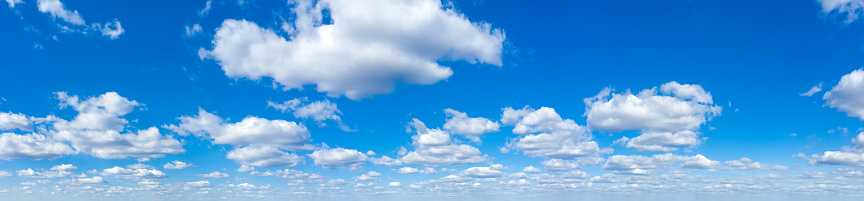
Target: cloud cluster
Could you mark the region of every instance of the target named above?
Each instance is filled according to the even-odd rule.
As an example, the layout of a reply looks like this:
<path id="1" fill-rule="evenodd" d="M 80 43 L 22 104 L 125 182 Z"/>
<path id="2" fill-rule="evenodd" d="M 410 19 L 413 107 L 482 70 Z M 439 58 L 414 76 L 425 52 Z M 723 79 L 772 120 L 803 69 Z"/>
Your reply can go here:
<path id="1" fill-rule="evenodd" d="M 585 99 L 587 122 L 592 129 L 611 132 L 620 132 L 626 130 L 639 130 L 642 135 L 632 138 L 622 138 L 621 141 L 626 143 L 626 147 L 640 151 L 659 152 L 668 152 L 699 145 L 704 139 L 700 138 L 697 130 L 700 126 L 713 117 L 720 115 L 723 107 L 714 105 L 711 94 L 707 92 L 699 85 L 681 84 L 673 81 L 662 85 L 658 88 L 645 89 L 637 94 L 633 94 L 628 90 L 623 93 L 612 93 L 614 89 L 608 88 L 601 91 L 598 95 Z"/>
<path id="2" fill-rule="evenodd" d="M 854 22 L 862 15 L 864 15 L 864 0 L 817 0 L 821 5 L 823 13 L 829 14 L 834 13 L 846 16 L 844 22 L 847 24 Z"/>
<path id="3" fill-rule="evenodd" d="M 283 103 L 276 103 L 268 100 L 268 107 L 272 107 L 283 112 L 290 112 L 297 118 L 312 119 L 317 122 L 322 126 L 327 126 L 322 121 L 331 120 L 336 122 L 339 128 L 345 131 L 352 131 L 352 129 L 346 125 L 343 124 L 340 115 L 343 113 L 338 109 L 336 104 L 331 102 L 328 100 L 308 102 L 308 98 L 298 98 L 287 101 Z"/>
<path id="4" fill-rule="evenodd" d="M 832 108 L 836 108 L 838 111 L 845 112 L 850 117 L 856 117 L 863 121 L 864 121 L 864 69 L 857 69 L 850 73 L 842 76 L 838 84 L 824 94 L 822 98 L 826 101 L 826 105 Z"/>
<path id="5" fill-rule="evenodd" d="M 561 159 L 574 159 L 580 157 L 591 156 L 595 156 L 601 153 L 606 153 L 611 152 L 611 149 L 600 149 L 596 141 L 591 141 L 592 137 L 588 129 L 575 123 L 572 119 L 563 119 L 554 109 L 546 107 L 542 107 L 536 110 L 527 106 L 518 110 L 508 107 L 503 109 L 501 123 L 505 125 L 514 125 L 513 133 L 522 135 L 522 137 L 515 139 L 507 144 L 508 149 L 517 149 L 523 151 L 526 155 L 533 156 L 542 156 Z"/>
<path id="6" fill-rule="evenodd" d="M 261 27 L 251 21 L 227 19 L 215 32 L 212 50 L 200 50 L 201 57 L 216 59 L 228 77 L 255 79 L 269 77 L 288 89 L 299 89 L 306 85 L 314 84 L 319 92 L 325 92 L 330 96 L 345 96 L 355 100 L 373 95 L 390 93 L 398 81 L 413 84 L 432 84 L 451 76 L 453 72 L 450 68 L 437 64 L 442 60 L 463 60 L 472 63 L 486 63 L 500 66 L 504 35 L 500 30 L 491 28 L 490 24 L 472 22 L 452 8 L 445 6 L 438 0 L 404 1 L 399 0 L 369 1 L 328 0 L 316 2 L 301 0 L 292 2 L 294 6 L 291 11 L 293 21 L 282 26 L 289 32 L 287 37 L 278 35 L 275 31 Z M 323 24 L 325 15 L 332 19 L 332 24 Z"/>
<path id="7" fill-rule="evenodd" d="M 398 159 L 408 165 L 429 166 L 457 165 L 472 164 L 482 162 L 488 160 L 488 156 L 484 155 L 476 148 L 469 145 L 455 143 L 448 132 L 440 129 L 433 129 L 427 128 L 423 122 L 415 118 L 410 124 L 417 135 L 412 136 L 412 144 L 416 150 L 409 152 Z"/>
<path id="8" fill-rule="evenodd" d="M 111 21 L 100 24 L 101 23 L 93 23 L 89 28 L 77 10 L 68 10 L 60 0 L 38 0 L 37 3 L 38 10 L 43 13 L 48 14 L 54 19 L 58 18 L 64 22 L 69 24 L 71 26 L 67 26 L 60 23 L 56 25 L 67 31 L 78 32 L 86 34 L 89 31 L 94 31 L 99 32 L 103 35 L 112 39 L 117 39 L 124 31 L 119 20 L 115 19 Z M 14 8 L 15 3 L 12 1 L 8 1 L 11 8 Z"/>

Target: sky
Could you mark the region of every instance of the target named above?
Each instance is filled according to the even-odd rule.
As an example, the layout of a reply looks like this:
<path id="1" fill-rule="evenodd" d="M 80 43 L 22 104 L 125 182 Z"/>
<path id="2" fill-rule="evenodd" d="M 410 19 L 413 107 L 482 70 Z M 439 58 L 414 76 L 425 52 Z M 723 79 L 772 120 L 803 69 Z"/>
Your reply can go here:
<path id="1" fill-rule="evenodd" d="M 421 0 L 237 0 L 153 1 L 7 0 L 0 8 L 0 200 L 512 200 L 864 200 L 864 75 L 864 0 L 703 0 L 549 1 L 479 0 L 457 1 Z"/>

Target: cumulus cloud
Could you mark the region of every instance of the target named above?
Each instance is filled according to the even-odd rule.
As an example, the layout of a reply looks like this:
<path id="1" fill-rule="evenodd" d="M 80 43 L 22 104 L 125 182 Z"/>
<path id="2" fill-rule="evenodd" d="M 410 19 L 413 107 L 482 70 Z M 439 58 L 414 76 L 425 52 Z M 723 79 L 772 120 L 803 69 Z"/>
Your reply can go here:
<path id="1" fill-rule="evenodd" d="M 499 131 L 500 126 L 498 122 L 494 122 L 488 119 L 480 117 L 475 118 L 471 118 L 465 113 L 455 110 L 447 108 L 449 109 L 445 109 L 445 113 L 447 114 L 448 118 L 443 128 L 451 133 L 455 134 L 468 135 L 482 135 L 487 133 Z"/>
<path id="2" fill-rule="evenodd" d="M 429 175 L 439 173 L 435 169 L 430 167 L 426 167 L 425 169 L 421 170 L 415 168 L 409 167 L 404 167 L 399 169 L 393 170 L 399 174 L 414 174 L 416 173 L 427 174 Z"/>
<path id="3" fill-rule="evenodd" d="M 187 163 L 180 161 L 176 160 L 169 163 L 164 164 L 163 167 L 163 168 L 168 169 L 185 169 L 191 167 L 192 165 L 191 163 Z"/>
<path id="4" fill-rule="evenodd" d="M 378 180 L 376 179 L 382 175 L 382 174 L 379 173 L 374 171 L 370 171 L 362 175 L 355 177 L 351 178 L 354 180 L 359 182 L 362 181 L 369 181 Z"/>
<path id="5" fill-rule="evenodd" d="M 213 185 L 207 180 L 203 180 L 205 181 L 201 181 L 187 182 L 186 181 L 185 186 L 193 188 L 201 188 L 210 187 Z"/>
<path id="6" fill-rule="evenodd" d="M 488 167 L 472 167 L 465 170 L 460 173 L 461 175 L 462 176 L 474 178 L 491 178 L 500 177 L 504 175 L 504 172 L 500 171 L 503 167 L 502 165 L 498 164 L 494 164 Z"/>
<path id="7" fill-rule="evenodd" d="M 109 37 L 111 39 L 117 39 L 120 35 L 124 33 L 125 31 L 122 27 L 120 21 L 116 19 L 115 18 L 113 22 L 107 22 L 103 24 L 96 24 L 92 25 L 94 30 L 101 32 L 102 35 L 105 36 Z"/>
<path id="8" fill-rule="evenodd" d="M 133 157 L 140 158 L 160 158 L 167 154 L 175 154 L 185 152 L 180 142 L 172 137 L 162 135 L 156 127 L 151 127 L 145 130 L 139 130 L 135 133 L 120 134 L 117 130 L 60 130 L 53 134 L 56 138 L 65 140 L 70 142 L 76 150 L 100 158 L 112 159 Z"/>
<path id="9" fill-rule="evenodd" d="M 611 132 L 620 132 L 626 130 L 638 130 L 643 134 L 632 139 L 622 138 L 623 141 L 627 141 L 626 146 L 640 151 L 667 152 L 699 145 L 704 139 L 699 137 L 698 128 L 713 117 L 720 115 L 722 107 L 713 104 L 712 96 L 699 85 L 681 84 L 673 81 L 662 85 L 658 88 L 645 89 L 634 95 L 628 90 L 623 93 L 612 93 L 613 89 L 607 88 L 601 91 L 598 95 L 585 99 L 587 122 L 592 129 Z"/>
<path id="10" fill-rule="evenodd" d="M 611 149 L 600 149 L 597 143 L 591 140 L 591 136 L 587 128 L 579 125 L 570 119 L 563 119 L 554 109 L 546 107 L 542 107 L 536 110 L 527 106 L 522 109 L 516 110 L 510 107 L 504 108 L 501 121 L 505 125 L 514 125 L 513 133 L 522 135 L 523 136 L 507 143 L 507 148 L 522 150 L 525 154 L 533 157 L 540 156 L 563 159 L 571 159 L 588 156 L 593 156 L 603 153 L 611 152 Z"/>
<path id="11" fill-rule="evenodd" d="M 77 25 L 84 25 L 85 23 L 83 19 L 79 14 L 77 10 L 71 11 L 65 8 L 64 4 L 59 0 L 38 0 L 37 3 L 39 11 L 43 13 L 48 13 L 53 17 L 62 19 L 63 21 Z"/>
<path id="12" fill-rule="evenodd" d="M 754 162 L 748 158 L 740 158 L 742 159 L 727 161 L 723 163 L 726 165 L 725 169 L 732 170 L 769 170 L 767 169 L 776 170 L 787 170 L 787 167 L 780 165 L 771 165 L 763 164 L 758 162 Z"/>
<path id="13" fill-rule="evenodd" d="M 60 171 L 77 170 L 79 168 L 71 164 L 62 164 L 60 165 L 56 165 L 49 169 L 51 170 Z"/>
<path id="14" fill-rule="evenodd" d="M 798 154 L 798 157 L 805 159 L 811 165 L 817 165 L 822 166 L 833 165 L 854 166 L 852 167 L 860 166 L 864 166 L 864 132 L 857 134 L 857 136 L 851 140 L 853 147 L 844 147 L 839 151 L 826 151 L 822 154 L 813 154 L 810 156 L 806 156 L 803 154 Z"/>
<path id="15" fill-rule="evenodd" d="M 283 112 L 291 112 L 295 118 L 313 119 L 322 126 L 326 125 L 322 121 L 332 120 L 337 122 L 339 128 L 345 131 L 352 131 L 349 127 L 343 124 L 340 115 L 343 113 L 338 109 L 336 104 L 331 102 L 328 100 L 308 102 L 308 98 L 299 98 L 279 103 L 268 101 L 268 107 L 272 107 Z"/>
<path id="16" fill-rule="evenodd" d="M 433 166 L 454 165 L 473 164 L 488 160 L 488 156 L 482 155 L 477 148 L 463 144 L 454 144 L 449 133 L 443 130 L 437 129 L 428 129 L 424 123 L 417 119 L 414 119 L 410 124 L 417 135 L 412 136 L 412 144 L 416 150 L 407 153 L 399 159 L 406 164 L 412 165 Z"/>
<path id="17" fill-rule="evenodd" d="M 12 133 L 4 133 L 0 135 L 0 159 L 51 159 L 58 158 L 65 155 L 77 153 L 72 148 L 67 145 L 44 135 L 36 134 L 19 135 Z"/>
<path id="18" fill-rule="evenodd" d="M 225 178 L 230 176 L 228 174 L 216 171 L 206 174 L 200 174 L 196 175 L 199 177 L 212 178 Z"/>
<path id="19" fill-rule="evenodd" d="M 33 178 L 58 178 L 67 177 L 73 175 L 71 172 L 65 171 L 46 171 L 42 172 L 36 171 L 30 168 L 29 168 L 25 170 L 21 170 L 17 171 L 18 176 Z"/>
<path id="20" fill-rule="evenodd" d="M 551 172 L 560 173 L 566 172 L 578 169 L 581 167 L 575 163 L 565 160 L 559 159 L 555 159 L 553 158 L 542 162 L 543 165 L 546 170 Z"/>
<path id="21" fill-rule="evenodd" d="M 14 8 L 16 5 L 17 4 L 23 3 L 23 1 L 21 0 L 6 0 L 6 1 L 8 4 L 10 8 Z"/>
<path id="22" fill-rule="evenodd" d="M 301 157 L 295 154 L 286 152 L 281 150 L 277 147 L 264 145 L 254 145 L 235 149 L 229 152 L 226 156 L 229 159 L 233 160 L 239 164 L 243 165 L 263 167 L 291 167 L 295 166 L 302 161 Z"/>
<path id="23" fill-rule="evenodd" d="M 522 172 L 529 173 L 540 173 L 540 170 L 537 168 L 533 166 L 530 166 L 523 168 Z"/>
<path id="24" fill-rule="evenodd" d="M 860 120 L 864 121 L 864 69 L 858 69 L 841 77 L 840 82 L 829 91 L 823 95 L 823 99 L 826 100 L 826 105 L 839 111 L 844 112 L 850 117 L 856 117 Z"/>
<path id="25" fill-rule="evenodd" d="M 669 167 L 674 164 L 681 163 L 681 168 L 698 169 L 711 169 L 718 166 L 719 162 L 708 159 L 700 154 L 695 156 L 683 156 L 667 153 L 666 154 L 654 155 L 650 157 L 638 155 L 618 155 L 610 156 L 603 165 L 601 169 L 608 170 L 613 170 L 615 174 L 642 175 L 652 174 L 655 169 Z"/>
<path id="26" fill-rule="evenodd" d="M 127 99 L 114 92 L 109 92 L 82 100 L 77 96 L 70 96 L 65 92 L 56 92 L 56 97 L 60 102 L 59 106 L 62 109 L 69 107 L 79 113 L 70 121 L 58 119 L 54 127 L 61 130 L 77 129 L 104 130 L 109 130 L 122 131 L 128 122 L 126 119 L 119 118 L 133 111 L 135 107 L 143 105 L 136 101 Z"/>
<path id="27" fill-rule="evenodd" d="M 86 33 L 91 30 L 99 32 L 104 36 L 106 36 L 112 39 L 117 39 L 124 31 L 119 20 L 115 19 L 111 21 L 100 24 L 101 23 L 94 23 L 89 27 L 86 26 L 84 20 L 78 12 L 77 10 L 68 10 L 60 0 L 37 0 L 37 6 L 39 11 L 50 15 L 55 19 L 59 18 L 63 21 L 72 25 L 73 27 L 66 26 L 58 24 L 64 31 Z M 13 0 L 8 0 L 10 7 L 14 7 Z"/>
<path id="28" fill-rule="evenodd" d="M 864 12 L 864 0 L 816 0 L 821 3 L 822 12 L 828 14 L 835 13 L 841 15 L 846 15 L 844 22 L 848 24 L 853 22 L 857 20 Z"/>
<path id="29" fill-rule="evenodd" d="M 452 70 L 436 62 L 443 60 L 463 60 L 472 63 L 486 63 L 500 66 L 504 35 L 500 30 L 491 28 L 490 24 L 472 22 L 452 8 L 445 6 L 438 0 L 406 1 L 397 0 L 379 1 L 360 1 L 330 0 L 314 2 L 302 0 L 295 2 L 291 12 L 297 18 L 283 26 L 287 30 L 292 30 L 287 38 L 249 21 L 228 19 L 218 28 L 214 37 L 212 50 L 200 50 L 201 58 L 211 58 L 217 60 L 228 77 L 255 79 L 270 77 L 287 89 L 301 88 L 305 85 L 315 84 L 318 92 L 325 92 L 330 96 L 345 96 L 355 100 L 373 95 L 391 93 L 397 81 L 412 84 L 432 84 L 449 77 L 453 74 Z M 332 24 L 322 24 L 325 13 L 329 13 Z"/>
<path id="30" fill-rule="evenodd" d="M 33 131 L 33 125 L 30 117 L 23 114 L 17 114 L 9 112 L 0 112 L 0 130 L 13 130 L 17 129 L 23 131 Z"/>
<path id="31" fill-rule="evenodd" d="M 187 135 L 191 134 L 212 140 L 214 144 L 227 144 L 239 146 L 255 145 L 266 145 L 275 146 L 289 150 L 308 150 L 312 146 L 305 144 L 311 141 L 309 131 L 304 125 L 282 120 L 270 120 L 252 116 L 246 117 L 239 122 L 233 123 L 229 123 L 217 116 L 200 108 L 198 116 L 184 116 L 177 118 L 182 122 L 178 125 L 174 125 L 166 126 L 166 128 L 181 135 Z"/>
<path id="32" fill-rule="evenodd" d="M 383 156 L 379 158 L 373 158 L 371 159 L 373 164 L 379 166 L 381 166 L 392 167 L 404 165 L 403 164 L 400 160 L 391 158 L 387 156 Z M 370 155 L 367 151 L 367 154 L 365 155 Z"/>
<path id="33" fill-rule="evenodd" d="M 103 170 L 100 174 L 104 176 L 108 176 L 132 180 L 141 180 L 148 179 L 152 180 L 159 179 L 163 179 L 167 177 L 167 175 L 159 170 L 151 169 L 128 169 L 120 167 L 115 167 Z"/>
<path id="34" fill-rule="evenodd" d="M 321 166 L 326 169 L 331 169 L 339 167 L 349 167 L 356 168 L 365 163 L 371 159 L 363 153 L 353 149 L 335 148 L 332 149 L 326 148 L 325 149 L 317 150 L 307 156 L 313 159 L 314 164 Z"/>
<path id="35" fill-rule="evenodd" d="M 100 176 L 93 176 L 95 177 L 81 178 L 71 180 L 73 184 L 82 185 L 88 185 L 95 184 L 108 185 L 109 183 L 106 179 Z"/>

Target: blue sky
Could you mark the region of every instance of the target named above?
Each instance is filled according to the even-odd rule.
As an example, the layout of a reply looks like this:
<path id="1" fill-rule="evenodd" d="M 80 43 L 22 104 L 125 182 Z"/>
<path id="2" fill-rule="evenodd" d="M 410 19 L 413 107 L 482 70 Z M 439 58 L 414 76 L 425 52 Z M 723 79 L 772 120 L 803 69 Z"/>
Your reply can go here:
<path id="1" fill-rule="evenodd" d="M 522 200 L 526 199 L 583 200 L 861 200 L 864 187 L 864 56 L 864 0 L 748 1 L 693 0 L 528 2 L 520 1 L 355 0 L 297 1 L 234 0 L 141 2 L 53 0 L 7 0 L 0 13 L 0 137 L 0 198 L 16 200 L 68 199 L 73 200 L 369 200 Z"/>

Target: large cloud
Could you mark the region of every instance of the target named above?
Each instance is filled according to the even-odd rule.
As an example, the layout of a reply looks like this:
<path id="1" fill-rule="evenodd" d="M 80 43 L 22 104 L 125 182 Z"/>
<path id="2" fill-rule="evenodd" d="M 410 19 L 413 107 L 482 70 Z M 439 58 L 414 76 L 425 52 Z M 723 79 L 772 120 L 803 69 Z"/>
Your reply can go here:
<path id="1" fill-rule="evenodd" d="M 488 156 L 482 155 L 478 149 L 469 145 L 461 144 L 455 144 L 451 138 L 450 134 L 444 130 L 427 128 L 424 123 L 417 119 L 413 119 L 413 123 L 410 123 L 413 127 L 417 134 L 412 137 L 415 150 L 404 155 L 398 160 L 410 165 L 435 166 L 473 164 L 488 160 Z"/>
<path id="2" fill-rule="evenodd" d="M 474 118 L 470 118 L 467 114 L 459 111 L 447 108 L 449 109 L 445 109 L 445 113 L 447 114 L 448 118 L 446 122 L 443 127 L 446 130 L 454 134 L 469 135 L 482 135 L 487 133 L 499 131 L 500 126 L 498 122 L 494 122 L 486 118 L 478 117 Z"/>
<path id="3" fill-rule="evenodd" d="M 166 154 L 175 154 L 184 152 L 182 145 L 179 141 L 168 136 L 162 135 L 156 127 L 151 127 L 145 130 L 139 130 L 135 133 L 122 134 L 114 130 L 61 130 L 53 134 L 56 138 L 69 141 L 75 149 L 83 153 L 97 157 L 110 159 L 134 157 L 139 158 L 157 158 L 162 157 Z"/>
<path id="4" fill-rule="evenodd" d="M 830 90 L 824 94 L 823 99 L 826 100 L 826 105 L 830 107 L 835 108 L 839 111 L 846 112 L 849 117 L 856 117 L 863 121 L 864 121 L 864 69 L 858 69 L 841 77 L 839 83 Z"/>
<path id="5" fill-rule="evenodd" d="M 339 148 L 335 148 L 331 149 L 325 148 L 326 149 L 317 150 L 310 154 L 307 155 L 312 158 L 315 165 L 319 165 L 326 169 L 330 169 L 338 167 L 350 167 L 357 168 L 361 165 L 371 160 L 367 155 L 356 150 L 350 149 Z"/>
<path id="6" fill-rule="evenodd" d="M 200 108 L 198 116 L 185 116 L 179 117 L 182 124 L 165 127 L 181 135 L 186 135 L 191 134 L 210 139 L 216 144 L 227 144 L 239 146 L 254 145 L 252 144 L 277 146 L 284 149 L 293 150 L 308 150 L 312 146 L 305 144 L 311 141 L 309 131 L 304 125 L 282 120 L 270 120 L 262 118 L 250 116 L 236 123 L 229 123 L 217 116 Z"/>
<path id="7" fill-rule="evenodd" d="M 0 130 L 14 130 L 16 129 L 24 131 L 32 131 L 33 127 L 33 123 L 31 122 L 31 118 L 23 114 L 17 114 L 9 112 L 0 112 Z"/>
<path id="8" fill-rule="evenodd" d="M 245 165 L 263 167 L 291 167 L 295 166 L 302 161 L 301 157 L 295 154 L 285 152 L 274 146 L 260 145 L 254 145 L 235 149 L 229 152 L 226 156 L 227 158 L 236 161 L 238 164 Z"/>
<path id="9" fill-rule="evenodd" d="M 12 133 L 4 133 L 0 135 L 0 159 L 49 159 L 58 158 L 61 156 L 76 153 L 69 146 L 44 135 L 36 134 L 19 135 Z"/>
<path id="10" fill-rule="evenodd" d="M 626 130 L 638 130 L 643 134 L 632 139 L 623 138 L 628 148 L 632 148 L 639 151 L 666 152 L 677 150 L 681 148 L 697 146 L 703 141 L 696 130 L 709 119 L 720 114 L 722 107 L 714 105 L 711 94 L 707 92 L 699 85 L 681 84 L 673 81 L 662 85 L 658 88 L 645 89 L 637 94 L 633 94 L 628 90 L 623 93 L 612 93 L 613 89 L 609 88 L 604 89 L 596 96 L 585 99 L 587 122 L 592 129 L 611 132 L 620 132 Z"/>
<path id="11" fill-rule="evenodd" d="M 603 153 L 611 152 L 611 149 L 600 149 L 597 143 L 591 140 L 591 136 L 587 128 L 579 125 L 570 119 L 563 119 L 554 109 L 546 107 L 542 107 L 536 110 L 527 106 L 525 108 L 517 110 L 508 107 L 503 109 L 501 122 L 505 125 L 514 125 L 513 133 L 523 135 L 521 138 L 515 139 L 507 144 L 507 148 L 522 150 L 526 155 L 533 156 L 544 156 L 552 158 L 565 159 L 573 159 L 578 157 L 593 156 Z"/>
<path id="12" fill-rule="evenodd" d="M 850 147 L 844 147 L 839 151 L 826 151 L 822 154 L 814 154 L 810 156 L 806 156 L 802 154 L 798 154 L 798 156 L 807 160 L 810 165 L 818 165 L 822 166 L 829 165 L 838 165 L 858 167 L 864 167 L 864 131 L 851 140 L 851 141 L 854 146 Z"/>
<path id="13" fill-rule="evenodd" d="M 438 0 L 423 0 L 417 1 L 395 0 L 376 1 L 368 0 L 325 0 L 314 3 L 306 0 L 296 1 L 291 13 L 295 16 L 293 23 L 283 26 L 288 33 L 288 39 L 272 31 L 245 20 L 226 19 L 217 30 L 213 42 L 213 50 L 201 50 L 201 58 L 212 58 L 218 61 L 228 77 L 258 79 L 268 76 L 288 89 L 299 88 L 311 84 L 317 85 L 317 90 L 332 96 L 344 95 L 352 99 L 358 99 L 372 95 L 392 92 L 396 81 L 414 84 L 433 84 L 454 74 L 451 69 L 438 64 L 438 60 L 463 60 L 472 63 L 486 63 L 500 66 L 504 34 L 487 23 L 473 23 L 454 9 L 445 6 Z M 325 13 L 329 14 L 332 24 L 322 24 Z"/>

